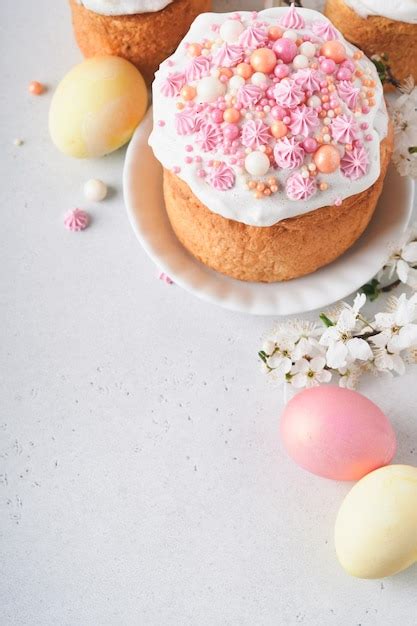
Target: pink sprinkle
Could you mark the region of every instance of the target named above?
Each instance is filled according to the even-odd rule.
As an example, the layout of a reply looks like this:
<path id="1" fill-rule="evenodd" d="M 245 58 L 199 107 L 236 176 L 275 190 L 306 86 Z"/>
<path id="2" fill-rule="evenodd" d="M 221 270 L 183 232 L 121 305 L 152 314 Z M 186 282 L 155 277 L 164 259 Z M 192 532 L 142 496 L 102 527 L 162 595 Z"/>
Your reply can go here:
<path id="1" fill-rule="evenodd" d="M 67 212 L 64 217 L 64 225 L 66 229 L 72 232 L 76 232 L 84 230 L 89 225 L 90 221 L 90 217 L 88 213 L 81 209 L 77 208 Z"/>
<path id="2" fill-rule="evenodd" d="M 201 178 L 204 178 L 206 175 L 206 173 L 204 169 L 200 169 L 197 171 L 197 175 Z"/>
<path id="3" fill-rule="evenodd" d="M 202 161 L 202 157 L 198 155 L 194 157 L 194 161 L 197 163 L 201 163 Z"/>
<path id="4" fill-rule="evenodd" d="M 223 122 L 223 112 L 221 109 L 217 108 L 212 111 L 211 116 L 212 120 L 216 123 L 219 124 Z"/>
<path id="5" fill-rule="evenodd" d="M 221 75 L 219 80 L 223 83 L 227 83 L 228 81 L 229 80 L 227 76 L 223 75 Z"/>
<path id="6" fill-rule="evenodd" d="M 341 198 L 337 198 L 335 201 L 335 206 L 341 206 L 342 202 L 342 199 Z"/>
<path id="7" fill-rule="evenodd" d="M 193 150 L 193 146 L 188 144 L 188 145 L 185 146 L 185 150 L 188 152 L 194 151 Z"/>
<path id="8" fill-rule="evenodd" d="M 364 114 L 368 114 L 370 110 L 369 107 L 365 106 L 363 106 L 362 109 L 362 113 Z"/>
<path id="9" fill-rule="evenodd" d="M 165 126 L 165 121 L 163 120 L 159 120 L 158 122 L 158 126 L 162 127 Z"/>
<path id="10" fill-rule="evenodd" d="M 369 126 L 368 123 L 364 122 L 360 125 L 360 128 L 363 130 L 367 130 Z"/>
<path id="11" fill-rule="evenodd" d="M 372 141 L 373 138 L 371 134 L 369 134 L 365 136 L 365 140 L 369 142 Z"/>
<path id="12" fill-rule="evenodd" d="M 172 280 L 166 273 L 162 272 L 161 272 L 159 276 L 159 279 L 164 282 L 164 283 L 169 285 L 173 285 L 174 283 Z"/>
<path id="13" fill-rule="evenodd" d="M 178 166 L 174 166 L 172 167 L 172 171 L 174 174 L 178 174 L 181 170 L 182 169 Z"/>
<path id="14" fill-rule="evenodd" d="M 167 65 L 171 67 L 175 65 L 175 62 L 173 60 L 169 59 L 167 61 Z"/>
<path id="15" fill-rule="evenodd" d="M 193 161 L 192 157 L 188 156 L 186 156 L 184 160 L 186 164 L 191 164 Z"/>
<path id="16" fill-rule="evenodd" d="M 291 123 L 291 118 L 289 116 L 285 116 L 282 121 L 287 125 Z"/>

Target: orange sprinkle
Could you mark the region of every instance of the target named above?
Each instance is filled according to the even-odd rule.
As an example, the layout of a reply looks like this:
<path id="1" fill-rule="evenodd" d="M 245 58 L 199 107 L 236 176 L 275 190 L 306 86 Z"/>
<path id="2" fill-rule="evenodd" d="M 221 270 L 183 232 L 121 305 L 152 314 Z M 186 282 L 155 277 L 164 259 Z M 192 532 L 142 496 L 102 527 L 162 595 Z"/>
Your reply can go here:
<path id="1" fill-rule="evenodd" d="M 28 90 L 32 95 L 36 95 L 37 96 L 42 94 L 45 90 L 45 86 L 41 83 L 37 81 L 31 81 L 28 86 Z"/>
<path id="2" fill-rule="evenodd" d="M 180 102 L 177 102 L 176 104 L 176 108 L 180 110 L 182 110 L 184 107 L 185 106 L 184 103 Z"/>
<path id="3" fill-rule="evenodd" d="M 256 181 L 252 180 L 251 179 L 248 183 L 249 190 L 250 189 L 255 189 L 256 187 Z"/>

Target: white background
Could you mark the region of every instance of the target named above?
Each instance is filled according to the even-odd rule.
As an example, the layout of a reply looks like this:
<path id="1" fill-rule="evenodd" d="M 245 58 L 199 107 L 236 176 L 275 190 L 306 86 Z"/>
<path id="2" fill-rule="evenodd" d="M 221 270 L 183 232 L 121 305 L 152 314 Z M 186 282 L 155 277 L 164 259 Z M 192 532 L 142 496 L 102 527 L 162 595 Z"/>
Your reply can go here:
<path id="1" fill-rule="evenodd" d="M 283 396 L 260 372 L 256 355 L 263 334 L 272 324 L 271 319 L 234 314 L 209 305 L 157 279 L 157 271 L 137 244 L 124 212 L 121 184 L 124 150 L 98 161 L 74 161 L 59 154 L 49 141 L 46 118 L 51 94 L 36 98 L 27 95 L 27 83 L 34 78 L 54 87 L 67 70 L 81 58 L 73 41 L 69 12 L 64 0 L 2 0 L 0 7 L 1 117 L 1 316 L 0 511 L 1 515 L 0 618 L 1 625 L 263 626 L 302 624 L 316 626 L 415 625 L 417 567 L 383 582 L 350 579 L 337 564 L 332 539 L 335 514 L 350 485 L 326 481 L 303 472 L 289 460 L 280 446 L 277 431 Z M 360 389 L 383 408 L 393 421 L 399 436 L 398 461 L 417 465 L 417 399 L 416 368 L 400 379 L 368 379 Z M 78 234 L 68 233 L 61 224 L 64 212 L 76 206 L 88 207 L 94 218 L 90 229 Z M 93 176 L 105 180 L 114 190 L 108 201 L 92 207 L 83 200 L 82 183 Z M 19 148 L 12 144 L 17 136 L 26 142 Z"/>

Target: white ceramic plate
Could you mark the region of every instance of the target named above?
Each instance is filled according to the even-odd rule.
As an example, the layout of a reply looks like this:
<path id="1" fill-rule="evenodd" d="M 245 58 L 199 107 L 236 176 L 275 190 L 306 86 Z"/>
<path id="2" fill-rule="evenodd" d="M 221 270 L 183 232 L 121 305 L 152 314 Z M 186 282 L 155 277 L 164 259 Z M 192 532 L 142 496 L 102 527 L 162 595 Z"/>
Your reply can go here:
<path id="1" fill-rule="evenodd" d="M 365 233 L 351 249 L 330 265 L 308 276 L 282 283 L 267 284 L 242 282 L 222 275 L 208 268 L 192 257 L 178 241 L 171 228 L 165 209 L 162 188 L 162 170 L 147 142 L 152 125 L 152 114 L 151 109 L 134 134 L 127 152 L 123 177 L 125 203 L 131 224 L 142 246 L 152 259 L 176 284 L 199 297 L 228 309 L 258 315 L 290 315 L 324 307 L 343 298 L 356 291 L 379 271 L 387 257 L 387 249 L 391 242 L 395 242 L 408 225 L 413 208 L 413 184 L 409 179 L 400 177 L 392 165 L 389 169 L 384 188 L 374 218 Z"/>

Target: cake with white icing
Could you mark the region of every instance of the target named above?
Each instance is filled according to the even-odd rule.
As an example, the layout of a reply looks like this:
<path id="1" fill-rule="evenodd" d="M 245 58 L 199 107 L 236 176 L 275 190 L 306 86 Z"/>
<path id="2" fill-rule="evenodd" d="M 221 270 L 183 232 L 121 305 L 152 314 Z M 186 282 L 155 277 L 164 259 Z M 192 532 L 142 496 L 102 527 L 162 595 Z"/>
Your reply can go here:
<path id="1" fill-rule="evenodd" d="M 373 64 L 358 50 L 347 42 L 324 16 L 313 10 L 291 8 L 272 8 L 258 13 L 205 14 L 198 17 L 174 54 L 162 64 L 153 84 L 154 124 L 149 143 L 164 169 L 164 192 L 168 216 L 179 239 L 192 254 L 214 269 L 239 279 L 268 282 L 293 278 L 313 271 L 337 258 L 360 236 L 373 215 L 390 156 L 392 139 L 381 84 Z"/>
<path id="2" fill-rule="evenodd" d="M 368 56 L 377 55 L 385 58 L 396 80 L 403 80 L 411 75 L 417 81 L 417 0 L 326 0 L 325 13 L 340 30 L 347 39 L 362 49 Z"/>
<path id="3" fill-rule="evenodd" d="M 193 20 L 199 13 L 210 10 L 211 0 L 70 0 L 74 30 L 77 42 L 81 50 L 86 57 L 109 54 L 123 57 L 136 65 L 148 83 L 152 82 L 156 70 L 161 62 L 170 55 L 184 36 Z"/>

